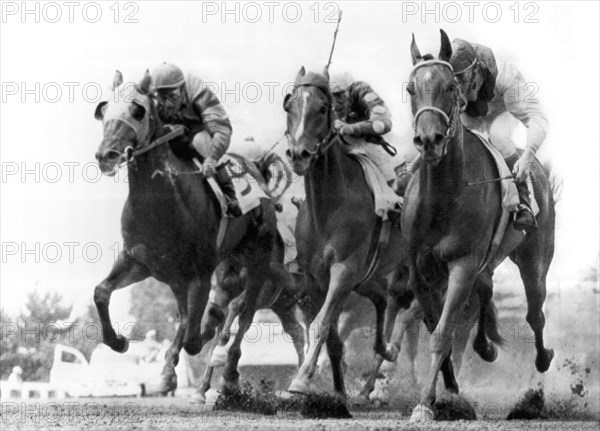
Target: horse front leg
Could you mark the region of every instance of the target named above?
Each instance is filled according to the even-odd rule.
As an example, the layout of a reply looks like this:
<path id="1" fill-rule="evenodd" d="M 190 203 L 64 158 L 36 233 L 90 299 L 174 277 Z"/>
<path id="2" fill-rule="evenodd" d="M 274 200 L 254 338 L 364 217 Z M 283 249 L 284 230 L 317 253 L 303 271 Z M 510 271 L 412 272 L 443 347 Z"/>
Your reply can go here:
<path id="1" fill-rule="evenodd" d="M 214 367 L 210 363 L 210 359 L 205 366 L 205 370 L 200 383 L 196 392 L 194 401 L 202 404 L 206 404 L 206 394 L 211 387 L 211 383 L 212 377 L 214 371 Z M 213 352 L 216 345 L 216 341 L 211 348 L 209 354 L 209 358 L 211 357 Z"/>
<path id="2" fill-rule="evenodd" d="M 129 342 L 123 335 L 117 335 L 114 330 L 111 323 L 109 311 L 109 305 L 112 292 L 140 281 L 150 276 L 149 270 L 142 264 L 135 260 L 124 250 L 119 253 L 117 260 L 113 266 L 108 277 L 95 287 L 94 296 L 94 300 L 98 313 L 100 319 L 103 337 L 103 342 L 113 350 L 122 353 L 128 350 Z"/>
<path id="3" fill-rule="evenodd" d="M 256 310 L 257 300 L 264 281 L 264 275 L 268 271 L 257 269 L 249 269 L 247 283 L 244 294 L 232 301 L 232 303 L 238 303 L 240 308 L 236 310 L 230 310 L 223 332 L 224 332 L 231 315 L 239 313 L 239 327 L 233 342 L 227 353 L 227 359 L 223 373 L 221 387 L 222 393 L 232 393 L 239 390 L 239 373 L 237 369 L 238 364 L 241 353 L 241 345 L 244 336 L 251 324 Z M 221 344 L 224 340 L 222 335 Z"/>
<path id="4" fill-rule="evenodd" d="M 187 294 L 187 327 L 183 339 L 183 347 L 189 355 L 194 355 L 199 354 L 203 346 L 201 333 L 202 319 L 206 306 L 211 288 L 211 271 L 207 274 L 203 274 L 198 278 L 192 280 L 188 283 Z"/>
<path id="5" fill-rule="evenodd" d="M 288 334 L 291 338 L 298 357 L 298 367 L 300 367 L 304 361 L 304 357 L 305 335 L 304 330 L 296 318 L 293 307 L 280 308 L 275 305 L 272 309 L 273 311 L 278 317 L 282 323 L 283 331 Z"/>
<path id="6" fill-rule="evenodd" d="M 312 323 L 316 331 L 315 342 L 310 347 L 303 363 L 296 377 L 292 382 L 288 389 L 289 392 L 308 394 L 310 391 L 310 381 L 316 369 L 318 357 L 323 344 L 329 335 L 332 326 L 337 319 L 340 311 L 343 300 L 350 294 L 353 286 L 356 282 L 354 274 L 349 270 L 347 265 L 340 263 L 334 263 L 330 269 L 330 281 L 326 297 L 322 307 Z M 345 393 L 340 395 L 345 397 Z"/>
<path id="7" fill-rule="evenodd" d="M 246 290 L 240 295 L 231 301 L 228 306 L 228 312 L 224 323 L 215 346 L 210 357 L 210 364 L 212 367 L 219 368 L 225 366 L 228 356 L 227 344 L 229 341 L 232 327 L 234 319 L 239 315 L 245 304 Z"/>
<path id="8" fill-rule="evenodd" d="M 384 287 L 380 286 L 377 282 L 371 281 L 357 291 L 363 296 L 369 298 L 375 307 L 376 313 L 376 329 L 374 349 L 375 353 L 387 361 L 393 362 L 397 359 L 399 351 L 398 347 L 388 342 L 390 336 L 394 326 L 394 322 L 398 309 L 397 305 L 392 304 L 388 299 L 388 296 Z"/>
<path id="9" fill-rule="evenodd" d="M 441 315 L 430 338 L 430 345 L 431 359 L 430 368 L 425 385 L 421 393 L 420 401 L 413 411 L 410 421 L 433 421 L 433 407 L 436 397 L 436 386 L 438 374 L 441 368 L 445 368 L 444 377 L 446 387 L 456 386 L 456 392 L 458 392 L 458 387 L 454 378 L 450 356 L 453 336 L 462 308 L 468 299 L 477 275 L 477 266 L 471 262 L 478 261 L 471 256 L 462 258 L 448 263 L 449 277 L 448 287 Z M 427 318 L 428 313 L 424 306 Z"/>

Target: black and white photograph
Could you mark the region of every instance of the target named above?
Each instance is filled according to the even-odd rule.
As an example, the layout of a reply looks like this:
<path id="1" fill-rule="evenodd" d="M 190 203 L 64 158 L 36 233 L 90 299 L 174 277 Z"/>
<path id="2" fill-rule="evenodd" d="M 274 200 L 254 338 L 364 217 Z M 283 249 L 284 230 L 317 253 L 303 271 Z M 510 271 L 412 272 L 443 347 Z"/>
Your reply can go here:
<path id="1" fill-rule="evenodd" d="M 210 1 L 190 0 L 0 1 L 0 425 L 3 430 L 265 430 L 597 430 L 600 425 L 600 5 L 598 1 L 314 1 Z"/>

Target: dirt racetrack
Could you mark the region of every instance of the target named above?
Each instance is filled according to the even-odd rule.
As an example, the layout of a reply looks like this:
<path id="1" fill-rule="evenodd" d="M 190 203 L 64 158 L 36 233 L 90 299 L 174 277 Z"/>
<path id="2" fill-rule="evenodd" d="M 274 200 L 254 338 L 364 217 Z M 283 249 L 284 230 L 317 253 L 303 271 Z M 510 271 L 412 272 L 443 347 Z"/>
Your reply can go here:
<path id="1" fill-rule="evenodd" d="M 181 430 L 218 429 L 254 429 L 281 430 L 285 429 L 312 430 L 428 430 L 519 430 L 527 429 L 548 430 L 597 430 L 599 425 L 598 421 L 509 421 L 499 418 L 490 418 L 473 421 L 439 421 L 427 424 L 416 424 L 408 421 L 408 416 L 395 412 L 378 409 L 366 411 L 351 410 L 354 419 L 330 419 L 318 420 L 302 418 L 299 413 L 288 413 L 266 416 L 251 413 L 227 411 L 210 411 L 195 405 L 190 405 L 186 398 L 151 398 L 141 399 L 115 398 L 111 399 L 72 399 L 55 402 L 33 402 L 23 403 L 17 400 L 2 402 L 2 430 L 57 429 L 113 430 L 124 429 L 158 429 Z"/>

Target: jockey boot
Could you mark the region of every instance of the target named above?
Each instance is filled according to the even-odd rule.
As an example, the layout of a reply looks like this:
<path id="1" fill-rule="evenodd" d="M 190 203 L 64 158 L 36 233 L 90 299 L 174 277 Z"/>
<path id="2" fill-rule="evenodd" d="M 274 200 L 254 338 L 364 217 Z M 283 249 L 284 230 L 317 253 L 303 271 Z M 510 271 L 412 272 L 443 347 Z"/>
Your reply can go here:
<path id="1" fill-rule="evenodd" d="M 226 198 L 227 202 L 227 215 L 231 217 L 239 217 L 243 215 L 238 201 L 236 195 L 235 189 L 231 179 L 224 166 L 216 169 L 216 173 L 214 177 L 216 181 L 219 185 L 222 191 Z"/>
<path id="2" fill-rule="evenodd" d="M 517 213 L 515 214 L 514 223 L 515 229 L 524 230 L 528 233 L 532 232 L 538 228 L 536 219 L 531 208 L 529 188 L 526 181 L 516 182 L 515 183 L 519 196 L 520 202 Z"/>
<path id="3" fill-rule="evenodd" d="M 517 182 L 515 179 L 515 184 L 518 192 L 520 203 L 514 217 L 514 227 L 519 230 L 523 230 L 529 233 L 538 228 L 537 223 L 531 207 L 529 189 L 526 181 Z M 505 159 L 505 160 L 511 173 L 514 166 L 519 158 L 519 154 L 515 154 Z"/>

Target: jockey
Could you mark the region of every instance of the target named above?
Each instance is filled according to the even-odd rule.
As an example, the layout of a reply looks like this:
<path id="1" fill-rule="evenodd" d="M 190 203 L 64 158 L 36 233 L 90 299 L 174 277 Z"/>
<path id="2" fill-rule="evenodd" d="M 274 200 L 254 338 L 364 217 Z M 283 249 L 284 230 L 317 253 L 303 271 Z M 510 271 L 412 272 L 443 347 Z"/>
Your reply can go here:
<path id="1" fill-rule="evenodd" d="M 217 167 L 217 163 L 227 150 L 230 144 L 232 128 L 229 118 L 222 105 L 214 93 L 203 85 L 202 79 L 192 73 L 185 76 L 180 68 L 172 64 L 162 63 L 153 70 L 152 75 L 153 91 L 158 107 L 158 113 L 162 121 L 169 124 L 179 124 L 185 126 L 190 135 L 194 147 L 203 158 L 202 172 L 206 178 L 214 177 L 228 201 L 228 214 L 234 217 L 241 216 L 242 214 L 231 179 L 225 167 Z"/>
<path id="2" fill-rule="evenodd" d="M 526 97 L 532 93 L 525 79 L 514 64 L 496 59 L 490 48 L 455 38 L 453 42 L 453 53 L 450 62 L 460 86 L 463 100 L 466 104 L 466 108 L 460 117 L 465 127 L 488 133 L 491 144 L 502 154 L 509 168 L 513 173 L 520 200 L 520 204 L 514 222 L 515 228 L 530 232 L 538 227 L 531 206 L 529 192 L 526 180 L 536 153 L 546 137 L 548 121 L 536 99 Z M 513 134 L 520 121 L 527 129 L 526 147 L 520 158 L 517 152 Z"/>
<path id="3" fill-rule="evenodd" d="M 333 76 L 331 80 L 331 86 L 333 99 L 334 129 L 345 138 L 356 142 L 356 138 L 376 145 L 362 145 L 368 158 L 381 170 L 387 183 L 391 186 L 396 177 L 390 157 L 383 148 L 391 146 L 380 136 L 389 132 L 392 127 L 391 115 L 384 102 L 373 90 L 368 83 L 361 81 L 355 81 L 347 71 Z"/>

